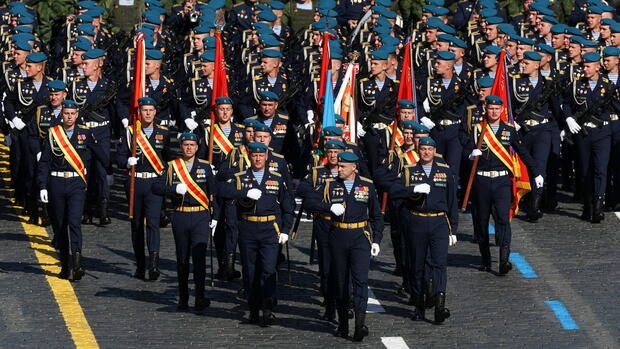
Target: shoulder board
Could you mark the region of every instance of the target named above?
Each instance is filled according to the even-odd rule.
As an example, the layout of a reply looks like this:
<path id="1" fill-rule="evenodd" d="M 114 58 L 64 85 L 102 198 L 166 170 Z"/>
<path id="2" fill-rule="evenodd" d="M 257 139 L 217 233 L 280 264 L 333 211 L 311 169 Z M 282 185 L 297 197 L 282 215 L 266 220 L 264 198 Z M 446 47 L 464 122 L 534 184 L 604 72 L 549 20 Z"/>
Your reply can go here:
<path id="1" fill-rule="evenodd" d="M 438 161 L 437 166 L 448 168 L 450 168 L 450 167 L 447 163 L 439 162 Z"/>
<path id="2" fill-rule="evenodd" d="M 233 125 L 239 128 L 242 128 L 242 130 L 245 126 L 241 124 L 235 123 Z"/>
<path id="3" fill-rule="evenodd" d="M 369 182 L 373 183 L 371 182 L 374 182 L 370 179 L 366 177 L 360 176 L 359 178 L 362 180 Z"/>
<path id="4" fill-rule="evenodd" d="M 544 78 L 546 79 L 544 80 L 553 80 L 552 77 L 548 76 Z"/>
<path id="5" fill-rule="evenodd" d="M 241 3 L 234 4 L 233 7 L 237 7 L 241 5 L 245 4 L 245 2 L 239 2 Z"/>
<path id="6" fill-rule="evenodd" d="M 607 77 L 603 76 L 602 77 L 603 82 L 608 83 L 610 81 Z"/>
<path id="7" fill-rule="evenodd" d="M 474 109 L 476 108 L 476 105 L 474 104 L 466 107 L 467 110 Z"/>
<path id="8" fill-rule="evenodd" d="M 407 164 L 403 167 L 408 168 L 415 167 L 417 164 Z"/>
<path id="9" fill-rule="evenodd" d="M 235 172 L 235 176 L 239 176 L 244 174 L 247 172 L 245 171 L 241 171 L 236 173 Z"/>
<path id="10" fill-rule="evenodd" d="M 88 131 L 89 127 L 85 125 L 78 125 L 79 128 L 83 129 L 87 129 Z"/>
<path id="11" fill-rule="evenodd" d="M 398 83 L 399 85 L 400 81 L 401 80 L 396 79 L 391 81 L 394 83 Z"/>
<path id="12" fill-rule="evenodd" d="M 370 80 L 367 78 L 364 78 L 360 79 L 360 82 L 364 82 Z"/>
<path id="13" fill-rule="evenodd" d="M 279 177 L 283 177 L 282 176 L 280 173 L 273 171 L 269 171 L 269 173 L 273 174 Z"/>
<path id="14" fill-rule="evenodd" d="M 443 158 L 442 154 L 436 153 L 435 152 L 435 157 L 442 158 Z"/>
<path id="15" fill-rule="evenodd" d="M 331 182 L 335 181 L 335 178 L 329 178 L 325 180 L 326 184 L 327 182 Z"/>
<path id="16" fill-rule="evenodd" d="M 286 115 L 282 114 L 278 114 L 279 117 L 283 119 L 287 120 L 290 118 Z"/>
<path id="17" fill-rule="evenodd" d="M 169 130 L 167 126 L 158 125 L 157 127 L 160 129 L 165 130 Z"/>
<path id="18" fill-rule="evenodd" d="M 210 163 L 206 160 L 202 159 L 198 159 L 199 163 L 209 164 Z"/>
<path id="19" fill-rule="evenodd" d="M 41 105 L 37 107 L 37 110 L 40 111 L 44 109 L 45 108 L 47 107 L 45 105 Z"/>
<path id="20" fill-rule="evenodd" d="M 271 152 L 272 155 L 279 158 L 284 158 L 284 156 L 280 154 L 275 152 Z"/>
<path id="21" fill-rule="evenodd" d="M 253 80 L 259 80 L 263 77 L 259 76 L 261 75 L 257 75 L 253 77 Z"/>
<path id="22" fill-rule="evenodd" d="M 191 53 L 187 53 L 183 55 L 186 57 L 188 57 L 192 55 Z"/>
<path id="23" fill-rule="evenodd" d="M 197 81 L 201 80 L 200 79 L 199 77 L 193 77 L 192 80 Z"/>
<path id="24" fill-rule="evenodd" d="M 168 83 L 171 84 L 175 81 L 173 79 L 169 78 L 164 76 L 164 80 Z"/>

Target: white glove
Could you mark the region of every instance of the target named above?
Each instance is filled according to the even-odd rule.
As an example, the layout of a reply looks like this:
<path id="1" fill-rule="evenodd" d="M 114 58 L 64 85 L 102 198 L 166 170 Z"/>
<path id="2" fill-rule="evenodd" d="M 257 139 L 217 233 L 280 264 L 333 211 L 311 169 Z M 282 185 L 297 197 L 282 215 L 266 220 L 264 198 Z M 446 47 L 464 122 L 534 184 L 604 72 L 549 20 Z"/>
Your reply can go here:
<path id="1" fill-rule="evenodd" d="M 137 157 L 129 157 L 127 160 L 127 168 L 131 168 L 129 167 L 133 166 L 137 165 L 138 159 Z"/>
<path id="2" fill-rule="evenodd" d="M 422 184 L 416 185 L 414 188 L 414 193 L 427 194 L 429 194 L 431 189 L 431 188 L 429 184 L 424 183 Z"/>
<path id="3" fill-rule="evenodd" d="M 197 122 L 190 118 L 186 119 L 185 120 L 185 124 L 187 128 L 191 131 L 192 131 L 198 127 L 199 126 Z"/>
<path id="4" fill-rule="evenodd" d="M 569 116 L 566 120 L 569 130 L 571 133 L 576 134 L 580 132 L 581 130 L 581 126 L 576 122 L 574 118 L 570 117 Z"/>
<path id="5" fill-rule="evenodd" d="M 14 117 L 12 120 L 12 122 L 15 128 L 16 128 L 19 130 L 21 130 L 26 126 L 24 122 L 18 117 Z"/>
<path id="6" fill-rule="evenodd" d="M 560 138 L 561 142 L 563 142 L 565 138 L 566 134 L 565 130 L 561 130 L 560 134 Z"/>
<path id="7" fill-rule="evenodd" d="M 36 154 L 36 158 L 37 162 L 39 162 L 41 157 L 41 154 L 43 153 L 39 152 Z"/>
<path id="8" fill-rule="evenodd" d="M 187 191 L 187 185 L 183 183 L 179 183 L 181 184 L 177 184 L 175 189 L 177 194 L 182 195 L 184 195 Z"/>
<path id="9" fill-rule="evenodd" d="M 517 122 L 514 122 L 514 126 L 517 132 L 518 131 L 522 128 L 521 127 Z"/>
<path id="10" fill-rule="evenodd" d="M 435 127 L 435 123 L 432 121 L 427 117 L 422 117 L 420 120 L 422 124 L 430 129 L 433 129 L 431 128 Z"/>
<path id="11" fill-rule="evenodd" d="M 449 246 L 456 246 L 457 244 L 457 237 L 458 236 L 450 234 L 452 235 L 449 236 Z"/>
<path id="12" fill-rule="evenodd" d="M 106 175 L 106 178 L 108 186 L 112 186 L 114 183 L 114 175 Z"/>
<path id="13" fill-rule="evenodd" d="M 262 191 L 259 189 L 253 188 L 248 190 L 247 197 L 251 199 L 256 201 L 259 200 L 262 195 Z"/>
<path id="14" fill-rule="evenodd" d="M 542 188 L 544 184 L 544 177 L 543 179 L 542 175 L 537 175 L 539 176 L 535 177 L 535 183 L 537 187 L 538 188 Z"/>
<path id="15" fill-rule="evenodd" d="M 379 244 L 375 243 L 372 243 L 371 250 L 371 255 L 375 257 L 379 255 L 380 249 L 380 248 Z"/>
<path id="16" fill-rule="evenodd" d="M 127 128 L 129 126 L 129 122 L 127 118 L 123 118 L 121 121 L 122 124 L 124 128 Z"/>
<path id="17" fill-rule="evenodd" d="M 217 220 L 211 220 L 209 226 L 211 230 L 211 236 L 214 236 L 217 226 L 218 222 Z"/>
<path id="18" fill-rule="evenodd" d="M 482 155 L 482 151 L 479 149 L 474 149 L 469 156 L 469 160 L 473 160 L 474 158 Z"/>
<path id="19" fill-rule="evenodd" d="M 215 174 L 217 172 L 214 165 L 210 164 L 208 165 L 210 166 L 213 173 Z"/>
<path id="20" fill-rule="evenodd" d="M 283 245 L 287 242 L 289 238 L 288 234 L 281 233 L 279 237 L 279 239 L 278 243 Z"/>
<path id="21" fill-rule="evenodd" d="M 46 203 L 48 203 L 48 191 L 46 189 L 42 189 L 41 191 L 40 189 L 40 198 L 41 202 Z"/>
<path id="22" fill-rule="evenodd" d="M 366 133 L 367 132 L 363 130 L 363 125 L 358 121 L 356 125 L 357 134 L 358 138 L 363 138 Z"/>
<path id="23" fill-rule="evenodd" d="M 313 123 L 314 121 L 314 111 L 312 110 L 307 110 L 306 115 L 307 113 L 307 124 Z"/>
<path id="24" fill-rule="evenodd" d="M 341 216 L 345 211 L 345 207 L 341 204 L 332 204 L 330 208 L 330 210 L 333 214 L 337 216 Z"/>

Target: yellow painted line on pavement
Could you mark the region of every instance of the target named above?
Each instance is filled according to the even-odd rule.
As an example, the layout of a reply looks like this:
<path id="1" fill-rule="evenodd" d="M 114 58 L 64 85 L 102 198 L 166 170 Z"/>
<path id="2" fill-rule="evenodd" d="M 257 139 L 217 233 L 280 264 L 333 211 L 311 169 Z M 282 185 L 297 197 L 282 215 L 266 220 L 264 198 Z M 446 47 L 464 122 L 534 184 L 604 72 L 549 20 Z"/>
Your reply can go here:
<path id="1" fill-rule="evenodd" d="M 22 226 L 29 240 L 30 245 L 33 250 L 42 270 L 45 272 L 45 277 L 50 287 L 74 343 L 77 348 L 100 348 L 90 326 L 80 305 L 77 297 L 70 281 L 58 278 L 57 274 L 60 272 L 59 260 L 56 256 L 56 252 L 52 246 L 47 232 L 45 228 L 39 226 L 26 223 L 27 217 L 20 216 Z M 0 137 L 0 152 L 7 152 L 8 148 L 3 143 L 2 137 Z"/>

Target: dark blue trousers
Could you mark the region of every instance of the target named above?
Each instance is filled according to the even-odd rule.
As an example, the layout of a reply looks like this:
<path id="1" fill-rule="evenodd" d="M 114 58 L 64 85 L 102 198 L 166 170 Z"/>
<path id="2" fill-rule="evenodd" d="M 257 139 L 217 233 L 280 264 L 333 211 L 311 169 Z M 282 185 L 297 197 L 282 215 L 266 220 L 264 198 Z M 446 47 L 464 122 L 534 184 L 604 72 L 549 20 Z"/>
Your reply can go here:
<path id="1" fill-rule="evenodd" d="M 320 291 L 322 296 L 327 297 L 329 296 L 328 287 L 328 282 L 331 265 L 331 257 L 329 245 L 330 220 L 324 219 L 319 216 L 315 216 L 313 220 L 313 233 L 317 240 L 318 260 L 319 264 L 320 286 Z"/>
<path id="2" fill-rule="evenodd" d="M 90 186 L 89 191 L 94 189 L 94 196 L 99 203 L 103 199 L 109 200 L 110 196 L 110 189 L 107 180 L 107 164 L 102 164 L 96 157 L 91 161 L 91 165 L 89 171 L 89 184 Z M 98 143 L 101 145 L 102 149 L 109 158 L 111 145 L 110 140 L 110 125 L 92 128 L 93 134 Z"/>
<path id="3" fill-rule="evenodd" d="M 474 202 L 476 214 L 472 216 L 479 231 L 479 243 L 488 245 L 489 241 L 489 231 L 488 229 L 490 216 L 493 214 L 495 222 L 496 239 L 497 243 L 500 247 L 510 247 L 512 236 L 509 217 L 511 204 L 513 200 L 512 189 L 512 179 L 508 176 L 503 176 L 494 178 L 490 178 L 476 175 L 474 182 L 474 192 L 476 199 Z"/>
<path id="4" fill-rule="evenodd" d="M 208 211 L 192 212 L 184 212 L 174 211 L 171 216 L 172 227 L 176 248 L 177 270 L 179 289 L 181 297 L 187 299 L 188 295 L 189 261 L 191 255 L 193 263 L 193 273 L 196 290 L 195 292 L 196 298 L 204 298 L 206 270 L 206 251 L 209 240 L 210 229 L 209 225 L 211 218 Z"/>
<path id="5" fill-rule="evenodd" d="M 146 228 L 146 245 L 149 252 L 159 252 L 160 248 L 160 212 L 162 204 L 162 197 L 155 194 L 152 189 L 157 180 L 156 178 L 136 178 L 134 190 L 134 207 L 133 218 L 131 221 L 132 244 L 138 268 L 143 270 L 145 266 L 145 253 L 144 249 L 145 233 Z M 125 188 L 129 189 L 129 180 Z M 129 198 L 128 190 L 127 194 Z"/>
<path id="6" fill-rule="evenodd" d="M 461 142 L 462 138 L 462 133 L 461 124 L 455 124 L 453 125 L 443 126 L 441 130 L 439 124 L 431 130 L 431 137 L 436 141 L 437 145 L 436 151 L 438 154 L 442 154 L 446 162 L 453 169 L 455 169 L 455 175 L 458 177 L 460 165 L 462 158 L 463 147 Z"/>
<path id="7" fill-rule="evenodd" d="M 575 136 L 578 153 L 578 165 L 582 174 L 581 181 L 582 179 L 581 187 L 585 195 L 604 196 L 607 182 L 607 170 L 611 148 L 611 130 L 610 126 L 604 126 L 597 128 L 592 128 L 584 127 L 588 134 L 587 136 L 582 132 Z"/>
<path id="8" fill-rule="evenodd" d="M 540 126 L 531 127 L 529 132 L 523 134 L 522 139 L 529 153 L 535 161 L 544 178 L 546 178 L 547 161 L 548 161 L 552 143 L 552 134 L 551 130 L 547 125 L 549 124 L 539 125 Z M 531 184 L 532 192 L 535 193 L 541 194 L 544 188 L 538 188 L 535 184 L 533 176 L 531 179 Z"/>
<path id="9" fill-rule="evenodd" d="M 86 197 L 86 186 L 81 177 L 63 178 L 50 176 L 47 187 L 49 200 L 49 210 L 50 218 L 56 238 L 60 245 L 61 254 L 68 253 L 69 250 L 73 253 L 82 251 L 82 242 L 81 219 Z"/>
<path id="10" fill-rule="evenodd" d="M 238 223 L 237 218 L 237 213 L 236 204 L 234 200 L 227 200 L 224 204 L 224 210 L 225 228 L 225 235 L 226 239 L 225 244 L 225 250 L 226 254 L 236 253 L 238 243 L 239 231 Z"/>

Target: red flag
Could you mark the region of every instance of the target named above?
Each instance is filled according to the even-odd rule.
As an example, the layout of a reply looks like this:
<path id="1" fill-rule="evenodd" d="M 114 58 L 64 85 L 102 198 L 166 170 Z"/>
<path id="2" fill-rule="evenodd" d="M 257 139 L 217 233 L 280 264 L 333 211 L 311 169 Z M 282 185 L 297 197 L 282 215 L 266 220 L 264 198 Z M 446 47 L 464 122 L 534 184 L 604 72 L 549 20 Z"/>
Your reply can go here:
<path id="1" fill-rule="evenodd" d="M 228 97 L 227 75 L 226 70 L 225 63 L 224 50 L 221 36 L 221 32 L 217 31 L 215 34 L 216 42 L 216 49 L 214 71 L 214 75 L 212 97 L 211 106 L 212 104 L 212 110 L 211 117 L 212 125 L 215 118 L 215 114 L 216 98 L 221 97 Z"/>
<path id="2" fill-rule="evenodd" d="M 511 219 L 517 213 L 519 209 L 518 205 L 521 198 L 531 191 L 531 187 L 529 175 L 526 167 L 516 152 L 511 150 L 514 177 L 512 178 L 513 184 L 513 194 L 514 200 L 511 206 L 509 218 Z M 506 59 L 506 51 L 502 50 L 499 56 L 499 62 L 494 82 L 492 87 L 491 94 L 500 97 L 504 102 L 504 109 L 501 115 L 501 119 L 508 124 L 514 125 L 514 121 L 511 113 L 509 109 L 510 105 L 506 67 L 505 65 Z"/>
<path id="3" fill-rule="evenodd" d="M 413 84 L 413 76 L 411 56 L 411 41 L 405 45 L 404 50 L 404 54 L 399 87 L 397 102 L 397 108 L 398 106 L 398 100 L 405 99 L 409 100 L 414 101 Z"/>
<path id="4" fill-rule="evenodd" d="M 134 68 L 133 85 L 130 103 L 130 121 L 133 123 L 141 118 L 138 112 L 139 105 L 138 102 L 138 98 L 144 97 L 145 91 L 145 47 L 144 40 L 146 35 L 143 33 L 139 33 L 136 37 L 136 44 Z"/>
<path id="5" fill-rule="evenodd" d="M 318 104 L 322 104 L 320 99 L 325 95 L 325 91 L 326 87 L 325 80 L 327 77 L 327 72 L 331 67 L 331 59 L 329 47 L 329 38 L 333 36 L 326 32 L 323 34 L 322 45 L 321 70 L 320 77 L 320 83 L 319 87 L 318 100 L 317 99 Z"/>

